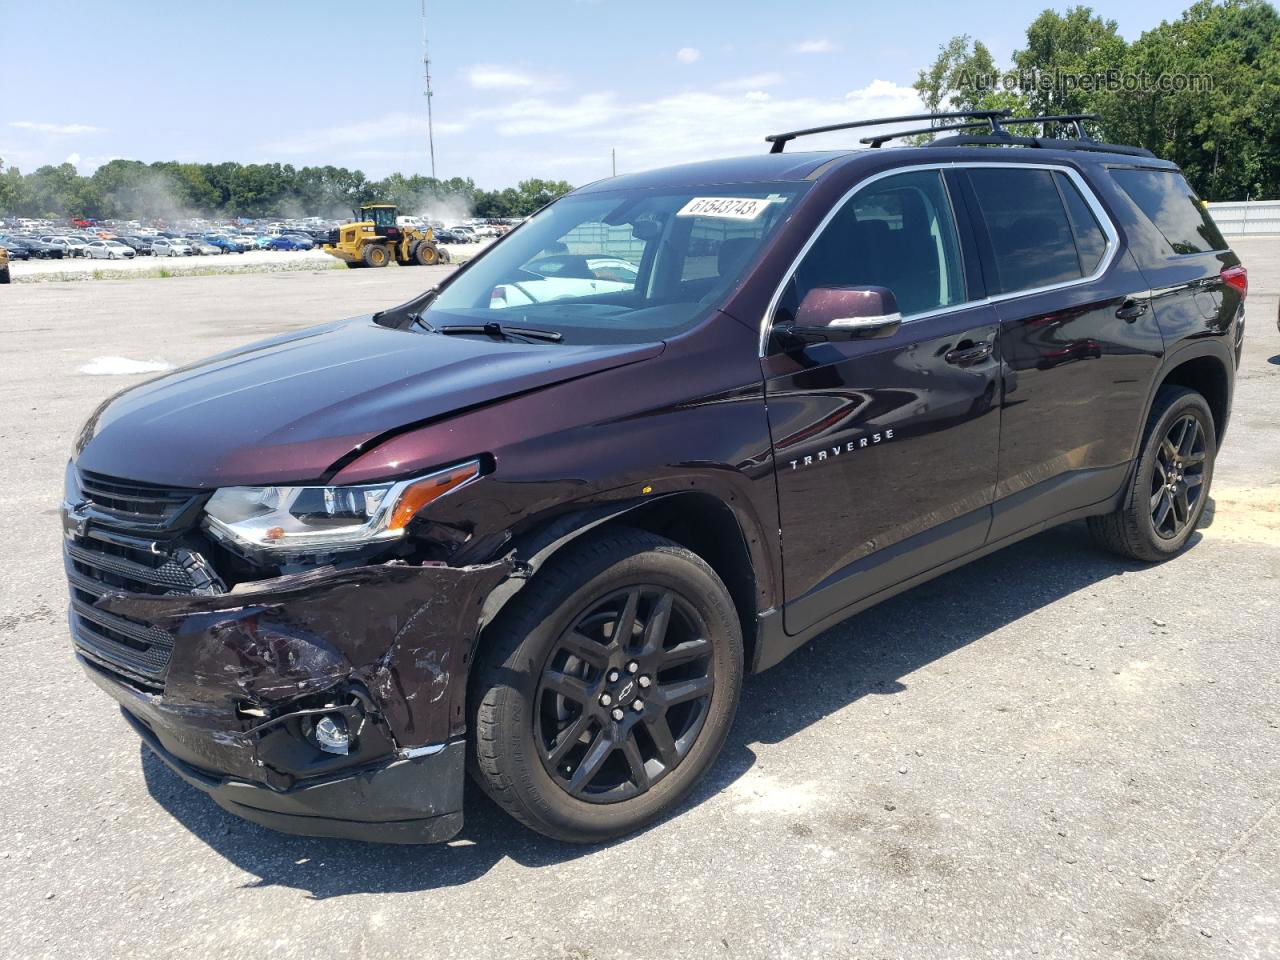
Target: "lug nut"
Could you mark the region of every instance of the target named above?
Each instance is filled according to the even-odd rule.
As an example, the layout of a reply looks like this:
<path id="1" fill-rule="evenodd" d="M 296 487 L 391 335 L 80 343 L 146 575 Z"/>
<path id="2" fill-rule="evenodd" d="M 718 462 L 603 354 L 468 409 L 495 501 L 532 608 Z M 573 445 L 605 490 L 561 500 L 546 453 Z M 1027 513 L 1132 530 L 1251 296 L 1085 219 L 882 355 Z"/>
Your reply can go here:
<path id="1" fill-rule="evenodd" d="M 610 694 L 606 693 L 601 694 L 599 702 L 603 706 L 608 707 L 612 702 L 612 698 Z"/>
<path id="2" fill-rule="evenodd" d="M 638 684 L 641 688 L 646 689 L 651 685 L 651 680 L 647 675 L 643 675 L 638 678 Z"/>
<path id="3" fill-rule="evenodd" d="M 633 710 L 637 712 L 642 712 L 644 708 L 644 702 L 638 698 L 633 701 L 632 706 Z"/>
<path id="4" fill-rule="evenodd" d="M 610 683 L 615 683 L 620 679 L 620 675 L 619 670 L 613 669 L 608 672 L 607 678 Z"/>
<path id="5" fill-rule="evenodd" d="M 616 721 L 621 721 L 624 717 L 624 711 L 620 708 L 614 708 L 611 713 L 612 718 Z"/>
<path id="6" fill-rule="evenodd" d="M 639 667 L 638 663 L 636 661 L 632 661 L 627 664 L 627 671 L 632 674 L 634 674 L 638 671 Z"/>

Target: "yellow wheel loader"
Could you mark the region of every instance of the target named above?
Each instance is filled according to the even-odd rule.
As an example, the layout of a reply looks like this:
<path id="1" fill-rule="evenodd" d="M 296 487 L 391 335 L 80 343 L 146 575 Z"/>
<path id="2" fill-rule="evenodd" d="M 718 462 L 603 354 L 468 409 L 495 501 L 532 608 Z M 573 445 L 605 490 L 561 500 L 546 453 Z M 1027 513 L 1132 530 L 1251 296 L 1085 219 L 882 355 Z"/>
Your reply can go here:
<path id="1" fill-rule="evenodd" d="M 348 267 L 385 267 L 393 260 L 402 265 L 432 265 L 442 261 L 441 251 L 435 243 L 433 231 L 429 228 L 424 231 L 414 227 L 397 226 L 397 207 L 390 204 L 367 204 L 360 207 L 356 222 L 345 224 L 330 232 L 329 241 L 320 247 L 325 252 L 345 262 Z"/>

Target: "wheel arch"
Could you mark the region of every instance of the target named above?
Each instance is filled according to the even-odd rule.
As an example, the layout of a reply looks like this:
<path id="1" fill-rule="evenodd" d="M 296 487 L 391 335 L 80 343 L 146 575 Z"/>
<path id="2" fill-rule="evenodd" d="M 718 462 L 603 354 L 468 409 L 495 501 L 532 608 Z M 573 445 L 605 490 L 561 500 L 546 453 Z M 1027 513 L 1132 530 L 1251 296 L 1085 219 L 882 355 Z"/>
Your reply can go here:
<path id="1" fill-rule="evenodd" d="M 738 514 L 722 499 L 706 492 L 686 491 L 592 508 L 561 515 L 511 542 L 514 555 L 523 571 L 493 591 L 483 610 L 478 644 L 486 628 L 546 562 L 571 543 L 588 533 L 619 527 L 644 530 L 671 540 L 701 557 L 723 581 L 732 598 L 741 624 L 746 664 L 754 663 L 760 595 L 750 536 Z"/>
<path id="2" fill-rule="evenodd" d="M 1220 447 L 1228 425 L 1231 403 L 1233 366 L 1222 356 L 1215 343 L 1189 346 L 1170 356 L 1155 381 L 1144 414 L 1144 424 L 1149 416 L 1156 397 L 1161 387 L 1168 385 L 1181 386 L 1194 390 L 1205 398 L 1213 418 L 1217 442 Z"/>

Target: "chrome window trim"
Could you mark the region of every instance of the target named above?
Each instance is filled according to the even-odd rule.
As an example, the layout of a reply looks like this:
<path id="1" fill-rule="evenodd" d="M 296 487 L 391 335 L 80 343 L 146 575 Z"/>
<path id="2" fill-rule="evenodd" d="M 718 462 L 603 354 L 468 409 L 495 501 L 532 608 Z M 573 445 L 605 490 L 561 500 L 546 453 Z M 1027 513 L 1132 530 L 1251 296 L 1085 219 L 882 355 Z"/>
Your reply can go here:
<path id="1" fill-rule="evenodd" d="M 880 172 L 858 182 L 832 206 L 792 262 L 770 300 L 761 324 L 758 347 L 759 358 L 765 358 L 774 314 L 782 295 L 804 258 L 840 210 L 859 192 L 874 183 L 892 176 L 928 170 L 984 168 L 1040 169 L 1063 172 L 1077 188 L 1106 236 L 1107 247 L 1094 272 L 1085 277 L 1039 287 L 993 295 L 903 317 L 904 324 L 976 307 L 1091 283 L 1104 275 L 1119 252 L 1119 235 L 1114 224 L 1088 183 L 1075 168 L 1059 163 L 1025 163 L 1005 161 L 954 161 L 905 165 Z M 948 189 L 948 200 L 955 206 Z"/>

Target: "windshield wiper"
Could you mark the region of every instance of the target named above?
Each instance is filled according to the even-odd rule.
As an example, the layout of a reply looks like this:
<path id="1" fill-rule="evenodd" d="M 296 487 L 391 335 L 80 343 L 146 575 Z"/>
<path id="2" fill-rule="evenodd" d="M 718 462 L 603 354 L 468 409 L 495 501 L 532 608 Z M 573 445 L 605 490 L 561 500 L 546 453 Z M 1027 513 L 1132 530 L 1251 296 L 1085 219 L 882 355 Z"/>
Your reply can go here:
<path id="1" fill-rule="evenodd" d="M 554 342 L 560 342 L 564 336 L 556 331 L 534 328 L 503 326 L 495 321 L 483 324 L 453 324 L 436 327 L 435 331 L 441 334 L 480 334 L 502 339 L 517 339 L 522 338 Z"/>

